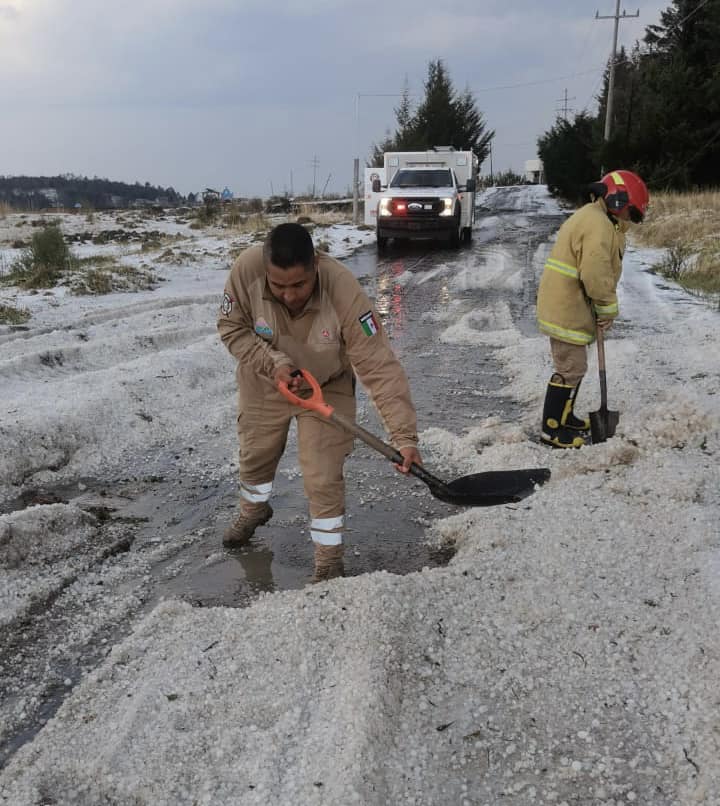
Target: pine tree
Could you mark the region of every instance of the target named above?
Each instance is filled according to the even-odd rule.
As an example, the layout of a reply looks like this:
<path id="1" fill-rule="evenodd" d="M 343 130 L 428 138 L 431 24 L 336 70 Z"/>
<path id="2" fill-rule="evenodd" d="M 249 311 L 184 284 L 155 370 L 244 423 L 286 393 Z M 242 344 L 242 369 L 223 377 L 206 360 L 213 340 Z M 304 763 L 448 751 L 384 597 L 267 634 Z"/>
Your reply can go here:
<path id="1" fill-rule="evenodd" d="M 597 129 L 597 120 L 584 113 L 576 116 L 573 123 L 559 118 L 553 128 L 538 139 L 538 154 L 543 163 L 547 183 L 551 191 L 573 201 L 587 200 L 586 188 L 589 183 L 597 180 L 600 167 L 593 155 L 593 146 Z"/>
<path id="2" fill-rule="evenodd" d="M 441 59 L 429 62 L 424 98 L 413 115 L 407 80 L 399 104 L 395 110 L 397 126 L 394 136 L 387 135 L 384 141 L 373 146 L 370 165 L 382 165 L 382 155 L 384 151 L 402 151 L 425 150 L 438 146 L 452 146 L 459 150 L 473 150 L 482 163 L 488 155 L 495 131 L 487 131 L 485 123 L 469 88 L 458 96 L 447 71 Z"/>

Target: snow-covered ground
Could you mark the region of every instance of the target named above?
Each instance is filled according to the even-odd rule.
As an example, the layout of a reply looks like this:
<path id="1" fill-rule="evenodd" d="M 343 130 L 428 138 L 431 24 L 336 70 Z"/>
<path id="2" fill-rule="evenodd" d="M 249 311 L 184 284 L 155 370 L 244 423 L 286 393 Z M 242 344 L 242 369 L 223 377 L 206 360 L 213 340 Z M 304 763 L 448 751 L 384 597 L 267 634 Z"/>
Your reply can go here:
<path id="1" fill-rule="evenodd" d="M 436 312 L 441 343 L 474 344 L 502 361 L 508 381 L 503 393 L 523 403 L 526 414 L 515 424 L 489 419 L 461 434 L 424 427 L 421 448 L 442 450 L 461 472 L 548 465 L 552 480 L 518 505 L 464 511 L 436 523 L 428 538 L 454 542 L 459 549 L 450 566 L 401 577 L 380 572 L 262 597 L 248 609 L 197 609 L 171 600 L 160 604 L 80 682 L 52 720 L 0 772 L 0 802 L 13 805 L 276 804 L 523 806 L 720 804 L 720 550 L 720 314 L 646 273 L 654 255 L 629 248 L 621 288 L 621 316 L 608 341 L 611 407 L 622 411 L 616 438 L 573 452 L 549 452 L 535 441 L 548 367 L 546 339 L 522 334 L 502 305 L 462 319 Z M 0 327 L 0 501 L 10 501 L 30 485 L 69 482 L 123 464 L 151 470 L 164 445 L 193 445 L 188 473 L 231 475 L 213 435 L 226 420 L 233 364 L 216 339 L 214 317 L 227 263 L 219 234 L 206 259 L 164 267 L 158 290 L 96 298 L 0 292 L 0 298 L 33 311 L 27 332 Z M 1 625 L 23 617 L 44 588 L 72 575 L 75 550 L 98 533 L 86 512 L 56 502 L 0 516 Z M 553 213 L 539 189 L 527 189 L 539 206 L 517 205 L 524 216 Z M 374 233 L 336 228 L 336 247 L 372 238 Z M 579 404 L 598 409 L 593 363 Z M 545 244 L 532 261 L 539 275 L 547 249 Z"/>

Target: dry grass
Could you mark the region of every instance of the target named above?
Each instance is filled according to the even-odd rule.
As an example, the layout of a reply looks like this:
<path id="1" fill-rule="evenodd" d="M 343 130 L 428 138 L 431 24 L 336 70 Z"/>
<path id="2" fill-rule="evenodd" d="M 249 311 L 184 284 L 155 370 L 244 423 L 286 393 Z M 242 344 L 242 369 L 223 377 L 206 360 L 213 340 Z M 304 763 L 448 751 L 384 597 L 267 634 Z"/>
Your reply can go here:
<path id="1" fill-rule="evenodd" d="M 23 324 L 30 318 L 30 314 L 28 310 L 24 308 L 18 308 L 12 305 L 0 303 L 0 324 L 19 325 Z"/>
<path id="2" fill-rule="evenodd" d="M 298 214 L 296 218 L 305 218 L 310 219 L 312 223 L 321 225 L 342 224 L 347 224 L 351 222 L 353 214 L 346 212 L 334 210 L 328 210 L 324 205 L 317 205 L 315 206 L 303 206 L 302 212 Z"/>
<path id="3" fill-rule="evenodd" d="M 14 212 L 11 206 L 5 202 L 0 201 L 0 219 Z"/>
<path id="4" fill-rule="evenodd" d="M 642 245 L 669 250 L 665 259 L 655 267 L 658 272 L 679 282 L 685 287 L 705 293 L 720 293 L 720 191 L 710 190 L 696 193 L 664 193 L 652 194 L 650 211 L 644 224 L 633 229 L 633 239 Z"/>

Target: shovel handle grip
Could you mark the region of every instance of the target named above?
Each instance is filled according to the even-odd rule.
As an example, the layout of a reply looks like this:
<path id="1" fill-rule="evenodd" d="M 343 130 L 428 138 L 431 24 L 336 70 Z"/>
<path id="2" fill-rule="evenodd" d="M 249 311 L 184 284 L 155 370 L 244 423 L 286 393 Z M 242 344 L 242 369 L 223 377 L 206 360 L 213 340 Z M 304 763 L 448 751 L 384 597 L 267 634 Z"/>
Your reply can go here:
<path id="1" fill-rule="evenodd" d="M 302 376 L 312 388 L 312 394 L 310 398 L 302 398 L 292 392 L 284 381 L 278 381 L 278 389 L 282 395 L 292 403 L 306 409 L 317 413 L 326 418 L 330 418 L 335 409 L 324 401 L 320 385 L 313 375 L 308 370 L 298 370 L 295 372 Z"/>

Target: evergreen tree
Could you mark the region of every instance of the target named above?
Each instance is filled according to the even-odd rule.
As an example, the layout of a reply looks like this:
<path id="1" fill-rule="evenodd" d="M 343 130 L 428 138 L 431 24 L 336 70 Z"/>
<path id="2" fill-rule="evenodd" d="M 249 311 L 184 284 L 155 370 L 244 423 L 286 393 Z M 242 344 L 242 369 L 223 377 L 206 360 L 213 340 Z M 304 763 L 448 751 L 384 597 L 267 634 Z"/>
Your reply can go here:
<path id="1" fill-rule="evenodd" d="M 385 151 L 401 151 L 426 150 L 438 146 L 452 146 L 459 150 L 473 150 L 482 163 L 488 155 L 495 131 L 487 131 L 483 117 L 477 107 L 469 87 L 458 96 L 442 60 L 429 62 L 423 101 L 413 115 L 407 81 L 406 81 L 400 104 L 395 110 L 397 126 L 394 136 L 387 133 L 385 140 L 378 144 L 374 144 L 370 164 L 375 166 L 382 165 L 382 156 Z"/>
<path id="2" fill-rule="evenodd" d="M 538 139 L 538 154 L 543 163 L 547 183 L 551 191 L 573 201 L 587 200 L 586 188 L 589 183 L 597 180 L 600 168 L 599 164 L 593 155 L 597 124 L 596 119 L 584 113 L 575 117 L 573 123 L 560 118 L 551 130 Z"/>

